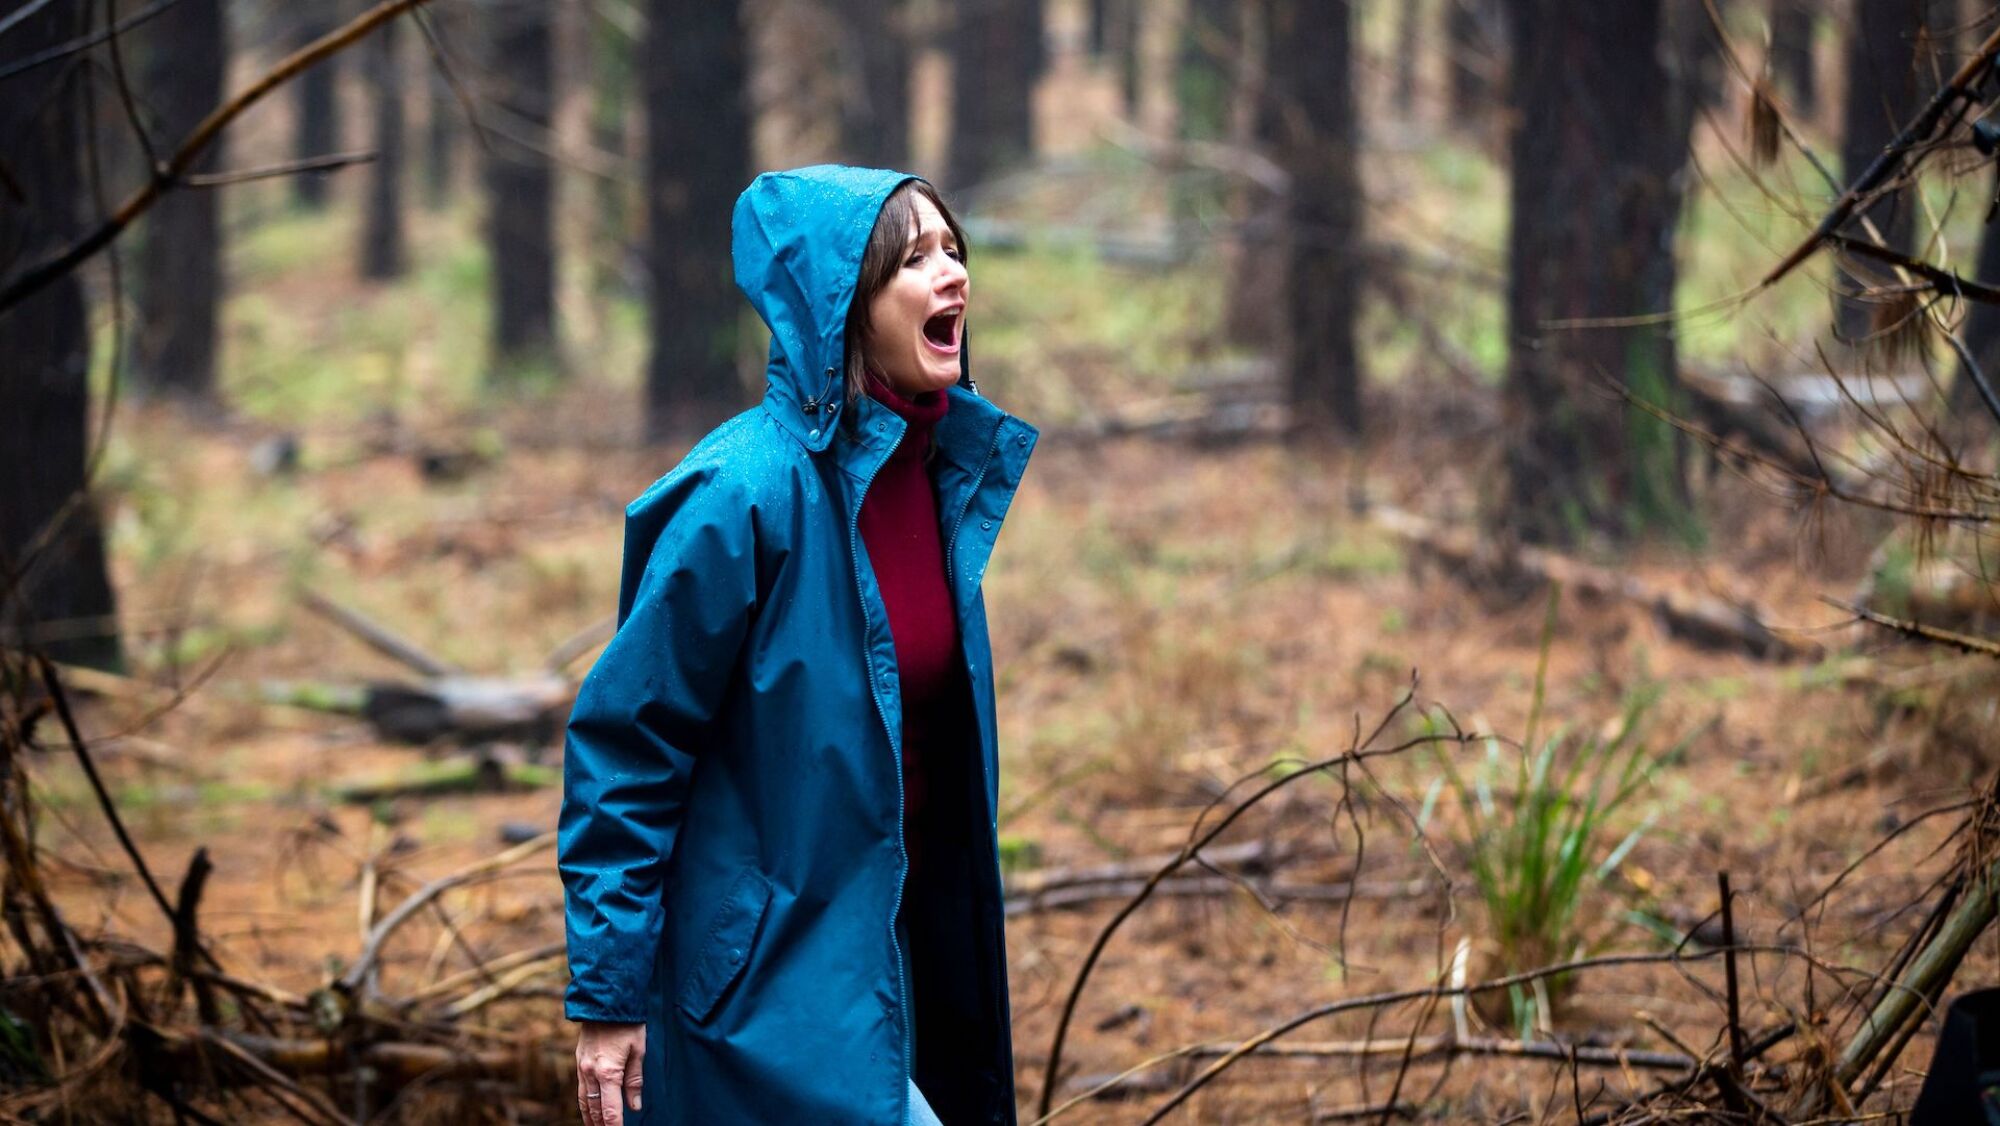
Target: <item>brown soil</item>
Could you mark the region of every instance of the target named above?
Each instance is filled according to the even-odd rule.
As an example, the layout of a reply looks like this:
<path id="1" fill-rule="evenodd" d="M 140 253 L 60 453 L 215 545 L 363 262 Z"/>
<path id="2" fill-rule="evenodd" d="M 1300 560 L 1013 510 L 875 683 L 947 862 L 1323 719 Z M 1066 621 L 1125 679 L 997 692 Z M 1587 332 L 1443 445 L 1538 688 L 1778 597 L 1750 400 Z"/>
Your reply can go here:
<path id="1" fill-rule="evenodd" d="M 463 483 L 428 487 L 404 456 L 363 456 L 351 436 L 305 434 L 306 470 L 290 481 L 260 480 L 245 465 L 246 438 L 153 408 L 122 422 L 156 487 L 174 496 L 190 538 L 148 557 L 122 532 L 117 577 L 139 667 L 154 681 L 207 673 L 197 692 L 98 756 L 152 867 L 171 886 L 198 847 L 216 862 L 200 921 L 231 973 L 307 993 L 359 950 L 359 861 L 377 856 L 384 911 L 420 883 L 496 852 L 500 825 L 553 826 L 556 792 L 396 800 L 370 809 L 329 805 L 324 784 L 445 753 L 376 744 L 357 722 L 247 702 L 247 688 L 271 677 L 352 682 L 398 670 L 297 605 L 298 582 L 332 593 L 470 669 L 523 672 L 614 604 L 620 506 L 672 460 L 619 447 L 574 451 L 544 440 L 549 419 L 597 414 L 603 391 L 583 387 L 499 423 L 514 448 Z M 1094 863 L 1175 848 L 1222 787 L 1279 759 L 1324 757 L 1374 725 L 1419 672 L 1419 700 L 1448 708 L 1467 729 L 1521 736 L 1530 706 L 1546 595 L 1481 596 L 1437 569 L 1411 563 L 1347 504 L 1351 483 L 1445 519 L 1468 519 L 1479 470 L 1410 441 L 1324 461 L 1272 444 L 1198 453 L 1140 440 L 1095 444 L 1051 433 L 1025 483 L 987 583 L 1001 688 L 1004 836 L 1044 866 Z M 1728 870 L 1740 895 L 1738 929 L 1761 943 L 1811 945 L 1828 966 L 1881 968 L 1917 920 L 1898 908 L 1920 898 L 1951 857 L 1933 855 L 1952 817 L 1917 826 L 1868 862 L 1803 926 L 1789 917 L 1889 830 L 1965 793 L 1990 764 L 1939 758 L 1933 737 L 1883 700 L 1913 660 L 1876 636 L 1838 630 L 1812 636 L 1857 650 L 1807 671 L 1681 643 L 1638 607 L 1564 599 L 1550 649 L 1543 730 L 1599 728 L 1645 685 L 1659 688 L 1650 745 L 1702 732 L 1617 823 L 1656 822 L 1611 882 L 1585 896 L 1581 935 L 1607 951 L 1659 951 L 1661 940 L 1622 919 L 1631 908 L 1689 928 L 1715 907 L 1715 873 Z M 1065 1076 L 1103 1076 L 1198 1040 L 1231 1043 L 1317 1003 L 1431 983 L 1459 937 L 1489 932 L 1447 810 L 1427 831 L 1456 893 L 1263 911 L 1247 894 L 1147 904 L 1110 943 L 1071 1028 Z M 1777 504 L 1719 476 L 1707 499 L 1717 519 L 1706 554 L 1649 548 L 1620 564 L 1657 581 L 1756 601 L 1780 624 L 1810 632 L 1841 619 L 1816 596 L 1853 587 L 1862 531 L 1830 518 L 1825 555 L 1802 550 L 1799 528 Z M 1378 763 L 1349 816 L 1336 778 L 1299 779 L 1223 840 L 1266 836 L 1331 854 L 1285 872 L 1299 881 L 1412 880 L 1430 872 L 1407 819 L 1439 771 L 1429 750 Z M 40 838 L 70 917 L 163 950 L 169 936 L 66 757 L 50 752 L 32 765 L 49 803 Z M 390 946 L 382 986 L 392 997 L 486 957 L 561 939 L 561 892 L 548 854 L 517 876 L 447 897 L 462 946 L 427 919 Z M 1584 974 L 1557 1025 L 1581 1042 L 1672 1050 L 1639 1013 L 1707 1052 L 1722 1029 L 1718 962 Z M 1530 1062 L 1474 1059 L 1414 1066 L 1400 1093 L 1443 1121 L 1493 1121 L 1629 1092 L 1648 1077 Z M 1331 1107 L 1387 1098 L 1397 1066 L 1388 1060 L 1247 1060 L 1170 1119 L 1206 1123 L 1298 1122 Z M 1031 1108 L 1057 1013 L 1085 951 L 1116 905 L 1017 917 L 1009 936 L 1021 1098 Z M 1836 974 L 1775 953 L 1745 960 L 1746 1023 L 1802 1018 L 1811 1032 L 1773 1054 L 1789 1060 L 1848 1031 L 1811 1022 L 1846 1017 Z M 555 975 L 478 1019 L 497 1036 L 562 1035 Z M 1317 1041 L 1409 1033 L 1418 1010 L 1405 1007 L 1307 1024 L 1291 1038 Z M 127 731 L 162 702 L 149 692 L 89 700 L 83 722 L 93 738 Z M 1162 1096 L 1082 1105 L 1066 1121 L 1138 1122 Z M 229 641 L 173 669 L 167 642 L 188 626 Z M 1920 1039 L 1890 1082 L 1907 1103 L 1927 1051 Z M 1959 974 L 1961 985 L 1993 979 L 1990 943 Z M 1423 1029 L 1450 1027 L 1439 1007 Z"/>

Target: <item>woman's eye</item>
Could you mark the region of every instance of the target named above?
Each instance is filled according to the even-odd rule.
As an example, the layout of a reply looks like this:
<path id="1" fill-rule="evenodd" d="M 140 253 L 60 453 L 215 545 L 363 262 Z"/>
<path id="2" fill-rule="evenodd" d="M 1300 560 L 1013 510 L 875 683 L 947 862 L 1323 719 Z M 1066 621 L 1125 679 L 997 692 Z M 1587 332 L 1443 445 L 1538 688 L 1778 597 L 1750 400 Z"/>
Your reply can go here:
<path id="1" fill-rule="evenodd" d="M 923 256 L 920 252 L 912 255 L 905 261 L 905 266 L 916 266 L 922 259 Z"/>

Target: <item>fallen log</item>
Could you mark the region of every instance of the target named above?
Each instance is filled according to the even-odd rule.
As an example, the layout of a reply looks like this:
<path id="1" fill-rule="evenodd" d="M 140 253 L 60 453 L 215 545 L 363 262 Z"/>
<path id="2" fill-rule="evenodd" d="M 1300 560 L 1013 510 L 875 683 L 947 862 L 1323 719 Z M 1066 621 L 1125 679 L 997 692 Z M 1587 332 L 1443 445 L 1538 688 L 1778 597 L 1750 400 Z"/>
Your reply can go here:
<path id="1" fill-rule="evenodd" d="M 1745 397 L 1740 387 L 1727 385 L 1720 387 L 1702 377 L 1683 378 L 1681 389 L 1689 415 L 1709 434 L 1732 443 L 1727 448 L 1744 449 L 1804 479 L 1820 477 L 1822 470 L 1803 439 L 1758 408 L 1771 406 L 1768 391 L 1762 400 Z M 1738 383 L 1754 383 L 1738 377 Z"/>
<path id="2" fill-rule="evenodd" d="M 1549 550 L 1526 545 L 1506 547 L 1489 542 L 1473 531 L 1442 527 L 1427 518 L 1389 506 L 1375 506 L 1370 513 L 1377 524 L 1464 575 L 1518 578 L 1541 584 L 1560 582 L 1564 587 L 1605 598 L 1631 602 L 1649 608 L 1669 633 L 1703 648 L 1738 650 L 1767 660 L 1814 660 L 1823 654 L 1818 645 L 1781 636 L 1762 624 L 1764 615 L 1753 606 L 1658 587 L 1636 577 L 1572 559 Z"/>
<path id="3" fill-rule="evenodd" d="M 378 681 L 359 684 L 271 681 L 260 683 L 257 694 L 261 702 L 361 718 L 384 740 L 418 746 L 447 738 L 459 742 L 502 740 L 538 745 L 553 739 L 574 701 L 575 685 L 558 675 L 520 677 L 457 676 L 418 683 Z"/>
<path id="4" fill-rule="evenodd" d="M 153 1062 L 180 1068 L 209 1070 L 218 1082 L 233 1077 L 224 1069 L 215 1067 L 218 1049 L 247 1056 L 280 1073 L 295 1079 L 327 1077 L 367 1069 L 372 1084 L 394 1090 L 421 1081 L 501 1080 L 526 1091 L 568 1090 L 574 1085 L 574 1045 L 527 1041 L 517 1048 L 472 1048 L 408 1042 L 380 1042 L 354 1047 L 336 1038 L 284 1038 L 202 1026 L 189 1030 L 154 1030 L 160 1038 L 146 1050 L 157 1054 Z M 240 1082 L 248 1082 L 248 1076 L 234 1076 Z"/>
<path id="5" fill-rule="evenodd" d="M 327 791 L 332 799 L 347 803 L 366 803 L 400 797 L 427 797 L 451 794 L 513 792 L 547 788 L 560 783 L 560 768 L 521 760 L 515 756 L 484 754 L 416 765 L 390 772 L 374 774 L 334 782 Z"/>
<path id="6" fill-rule="evenodd" d="M 545 675 L 514 678 L 456 677 L 437 679 L 420 684 L 370 683 L 362 714 L 377 732 L 394 741 L 421 744 L 448 737 L 459 741 L 502 740 L 541 743 L 553 738 L 574 702 L 575 685 L 563 677 Z"/>
<path id="7" fill-rule="evenodd" d="M 371 648 L 429 678 L 442 678 L 460 674 L 462 670 L 431 655 L 412 642 L 355 610 L 312 590 L 305 590 L 301 601 L 309 609 L 353 635 Z"/>
<path id="8" fill-rule="evenodd" d="M 1034 895 L 1061 888 L 1144 879 L 1175 859 L 1177 854 L 1157 854 L 1126 861 L 1089 866 L 1046 868 L 1016 874 L 1006 880 L 1008 895 Z M 1218 867 L 1232 867 L 1251 872 L 1272 872 L 1280 863 L 1297 858 L 1302 854 L 1259 840 L 1201 850 L 1196 860 Z"/>
<path id="9" fill-rule="evenodd" d="M 1700 1061 L 1681 1053 L 1567 1044 L 1542 1040 L 1518 1040 L 1479 1037 L 1463 1038 L 1447 1034 L 1409 1039 L 1280 1043 L 1273 1042 L 1258 1046 L 1251 1054 L 1260 1057 L 1319 1059 L 1339 1057 L 1408 1056 L 1413 1061 L 1447 1056 L 1474 1055 L 1540 1059 L 1598 1067 L 1677 1071 L 1692 1071 Z M 1228 1054 L 1233 1048 L 1207 1044 L 1187 1053 L 1193 1058 L 1218 1057 Z"/>
<path id="10" fill-rule="evenodd" d="M 1184 396 L 1102 417 L 1092 437 L 1116 437 L 1137 436 L 1187 442 L 1198 447 L 1214 447 L 1262 438 L 1280 437 L 1289 430 L 1289 415 L 1281 404 L 1222 400 Z"/>
<path id="11" fill-rule="evenodd" d="M 1545 1040 L 1522 1040 L 1442 1034 L 1411 1039 L 1397 1038 L 1260 1044 L 1247 1054 L 1256 1057 L 1318 1061 L 1334 1058 L 1397 1058 L 1415 1062 L 1463 1056 L 1478 1056 L 1547 1060 L 1561 1065 L 1693 1073 L 1703 1062 L 1684 1053 L 1568 1044 Z M 1182 1073 L 1187 1062 L 1228 1056 L 1237 1051 L 1237 1045 L 1203 1044 L 1181 1049 L 1152 1067 L 1144 1065 L 1119 1074 L 1079 1076 L 1065 1086 L 1079 1093 L 1075 1097 L 1104 1101 L 1134 1099 L 1167 1092 L 1186 1080 Z"/>
<path id="12" fill-rule="evenodd" d="M 1965 862 L 1978 875 L 1930 938 L 1882 993 L 1835 1060 L 1833 1084 L 1816 1087 L 1798 1107 L 1801 1116 L 1810 1118 L 1827 1112 L 1833 1103 L 1834 1085 L 1843 1091 L 1852 1090 L 1851 1102 L 1858 1107 L 1891 1067 L 1915 1027 L 1935 1005 L 1970 949 L 2000 914 L 2000 861 L 1993 860 L 1985 838 L 1993 827 L 1980 822 L 1989 812 L 1981 809 L 1965 834 Z M 1996 778 L 1988 800 L 2000 795 L 2000 778 Z"/>
<path id="13" fill-rule="evenodd" d="M 1159 882 L 1152 891 L 1155 896 L 1196 897 L 1225 896 L 1247 889 L 1268 903 L 1303 902 L 1334 903 L 1355 900 L 1396 900 L 1418 898 L 1430 893 L 1435 885 L 1425 880 L 1314 884 L 1259 880 L 1246 877 L 1240 880 L 1217 876 L 1170 878 Z M 1130 900 L 1146 886 L 1144 878 L 1058 888 L 1031 894 L 1010 894 L 1005 901 L 1005 915 L 1010 918 L 1034 912 L 1071 909 L 1101 902 Z"/>
<path id="14" fill-rule="evenodd" d="M 609 641 L 616 631 L 617 621 L 616 616 L 605 616 L 592 623 L 563 641 L 549 654 L 544 663 L 546 669 L 553 674 L 561 674 L 579 658 Z"/>

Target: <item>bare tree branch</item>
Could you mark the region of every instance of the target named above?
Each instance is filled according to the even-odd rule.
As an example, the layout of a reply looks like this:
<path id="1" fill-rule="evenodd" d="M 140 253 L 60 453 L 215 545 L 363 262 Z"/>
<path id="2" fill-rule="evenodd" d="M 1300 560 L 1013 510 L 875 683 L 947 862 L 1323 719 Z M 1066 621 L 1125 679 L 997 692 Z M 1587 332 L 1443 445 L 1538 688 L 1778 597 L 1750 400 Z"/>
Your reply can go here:
<path id="1" fill-rule="evenodd" d="M 353 45 L 381 25 L 428 0 L 384 0 L 379 5 L 278 62 L 251 85 L 209 114 L 156 170 L 151 178 L 94 230 L 50 258 L 34 266 L 0 288 L 0 312 L 12 307 L 95 255 L 153 205 L 163 194 L 184 182 L 190 168 L 226 126 L 259 101 L 310 66 Z"/>

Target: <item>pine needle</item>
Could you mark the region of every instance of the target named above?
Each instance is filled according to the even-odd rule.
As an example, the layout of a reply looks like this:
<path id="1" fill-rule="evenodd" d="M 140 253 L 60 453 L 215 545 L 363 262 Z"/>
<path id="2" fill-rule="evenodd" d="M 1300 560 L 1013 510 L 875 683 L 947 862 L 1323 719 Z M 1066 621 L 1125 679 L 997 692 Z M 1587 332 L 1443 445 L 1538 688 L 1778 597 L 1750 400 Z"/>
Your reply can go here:
<path id="1" fill-rule="evenodd" d="M 1922 305 L 1923 295 L 1914 289 L 1893 292 L 1871 307 L 1870 342 L 1876 354 L 1887 364 L 1893 367 L 1913 362 L 1925 352 L 1928 323 Z"/>

